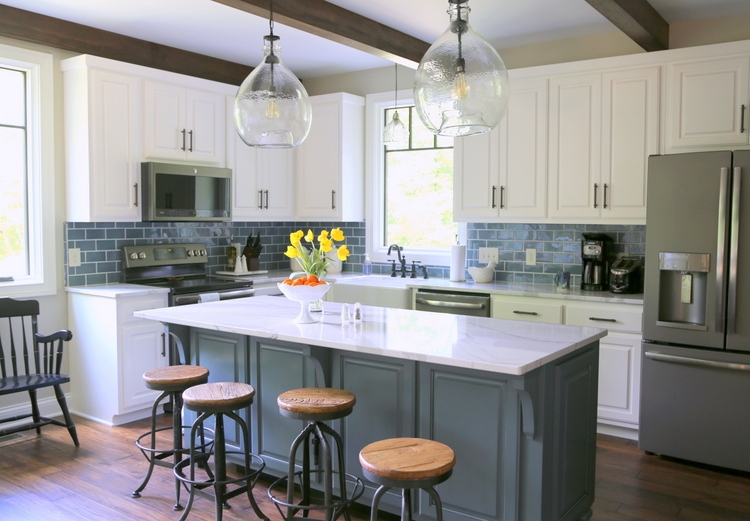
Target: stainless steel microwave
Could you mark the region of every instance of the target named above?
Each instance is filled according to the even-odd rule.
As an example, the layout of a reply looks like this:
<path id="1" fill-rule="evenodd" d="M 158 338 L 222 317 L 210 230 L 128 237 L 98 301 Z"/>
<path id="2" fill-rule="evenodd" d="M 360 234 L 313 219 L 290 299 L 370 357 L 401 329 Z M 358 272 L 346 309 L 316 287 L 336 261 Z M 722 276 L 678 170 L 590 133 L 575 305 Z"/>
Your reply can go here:
<path id="1" fill-rule="evenodd" d="M 231 169 L 214 167 L 151 162 L 142 162 L 141 166 L 142 196 L 142 221 L 228 221 L 231 217 Z"/>

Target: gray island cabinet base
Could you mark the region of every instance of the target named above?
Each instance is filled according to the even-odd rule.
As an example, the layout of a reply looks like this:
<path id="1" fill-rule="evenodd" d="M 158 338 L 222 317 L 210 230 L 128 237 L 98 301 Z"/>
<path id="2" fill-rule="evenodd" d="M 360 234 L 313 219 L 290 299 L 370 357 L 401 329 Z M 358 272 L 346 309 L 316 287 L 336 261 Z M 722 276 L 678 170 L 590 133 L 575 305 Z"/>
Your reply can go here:
<path id="1" fill-rule="evenodd" d="M 486 363 L 480 369 L 469 367 L 467 354 L 467 345 L 453 339 L 452 356 L 461 359 L 451 363 L 444 354 L 423 356 L 408 352 L 405 343 L 398 352 L 379 349 L 366 339 L 369 334 L 393 335 L 385 325 L 416 317 L 422 326 L 438 314 L 365 307 L 367 320 L 358 336 L 354 326 L 342 326 L 337 312 L 341 305 L 327 303 L 322 324 L 293 326 L 298 338 L 284 327 L 276 330 L 267 321 L 263 326 L 239 328 L 215 316 L 213 327 L 201 320 L 179 317 L 172 311 L 215 306 L 243 301 L 255 304 L 265 298 L 288 302 L 275 296 L 254 298 L 140 312 L 139 317 L 190 326 L 192 361 L 210 368 L 210 380 L 239 379 L 256 387 L 256 400 L 245 414 L 250 418 L 252 451 L 265 459 L 268 473 L 277 477 L 286 473 L 289 447 L 304 425 L 280 416 L 275 400 L 280 393 L 296 387 L 329 385 L 349 390 L 358 397 L 352 415 L 332 423 L 344 440 L 347 472 L 362 478 L 358 455 L 360 449 L 371 442 L 390 437 L 415 436 L 440 441 L 454 448 L 457 461 L 452 478 L 436 487 L 443 501 L 444 517 L 449 520 L 573 521 L 590 519 L 594 497 L 599 339 L 605 334 L 600 329 L 527 324 L 521 331 L 511 320 L 442 316 L 441 320 L 455 321 L 459 340 L 463 335 L 502 350 L 503 340 L 487 341 L 488 329 L 495 330 L 498 337 L 524 337 L 532 350 L 563 336 L 571 347 L 544 358 L 535 368 L 524 367 L 515 374 L 490 370 Z M 428 496 L 421 492 L 414 504 L 416 519 L 436 519 Z M 394 513 L 400 512 L 400 498 L 392 490 L 381 500 L 381 508 Z M 368 506 L 376 487 L 368 482 L 360 502 Z M 287 307 L 289 323 L 298 311 Z M 341 337 L 340 343 L 330 341 L 331 335 Z M 243 443 L 234 437 L 230 443 Z"/>

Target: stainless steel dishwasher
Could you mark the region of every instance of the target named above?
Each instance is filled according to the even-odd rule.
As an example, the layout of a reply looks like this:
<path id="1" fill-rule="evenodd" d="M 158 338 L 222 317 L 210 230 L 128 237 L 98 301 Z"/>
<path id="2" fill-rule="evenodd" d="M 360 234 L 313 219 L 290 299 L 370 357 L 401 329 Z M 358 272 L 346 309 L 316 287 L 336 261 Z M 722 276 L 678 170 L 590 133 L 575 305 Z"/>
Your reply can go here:
<path id="1" fill-rule="evenodd" d="M 455 314 L 484 317 L 490 317 L 490 296 L 485 294 L 478 294 L 457 292 L 430 290 L 417 290 L 415 297 L 415 309 L 421 311 L 429 311 L 441 313 Z"/>

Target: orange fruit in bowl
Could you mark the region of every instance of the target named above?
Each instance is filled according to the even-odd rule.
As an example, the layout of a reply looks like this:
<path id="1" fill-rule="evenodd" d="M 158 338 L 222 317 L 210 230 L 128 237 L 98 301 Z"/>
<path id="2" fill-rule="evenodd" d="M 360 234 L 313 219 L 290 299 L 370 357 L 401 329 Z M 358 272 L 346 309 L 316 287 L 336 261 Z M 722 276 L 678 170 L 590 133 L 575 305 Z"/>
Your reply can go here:
<path id="1" fill-rule="evenodd" d="M 292 285 L 293 283 L 294 282 L 290 279 L 286 279 L 282 281 L 282 284 L 288 285 Z"/>
<path id="2" fill-rule="evenodd" d="M 319 280 L 319 279 L 316 275 L 312 274 L 308 275 L 307 278 L 308 284 L 313 282 L 317 283 Z"/>

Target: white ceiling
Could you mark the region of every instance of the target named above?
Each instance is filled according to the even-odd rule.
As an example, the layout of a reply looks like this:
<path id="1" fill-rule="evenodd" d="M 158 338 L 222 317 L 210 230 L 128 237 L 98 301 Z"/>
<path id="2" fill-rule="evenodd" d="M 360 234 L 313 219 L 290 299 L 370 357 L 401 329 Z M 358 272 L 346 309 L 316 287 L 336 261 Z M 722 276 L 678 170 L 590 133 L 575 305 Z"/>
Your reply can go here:
<path id="1" fill-rule="evenodd" d="M 262 57 L 262 36 L 268 33 L 268 20 L 207 0 L 0 0 L 2 4 L 121 34 L 251 66 L 257 65 Z M 616 31 L 615 27 L 584 0 L 470 0 L 471 11 L 470 22 L 475 30 L 498 49 Z M 388 61 L 276 23 L 274 33 L 281 37 L 281 59 L 300 79 L 391 66 Z M 428 42 L 435 41 L 447 26 L 447 0 L 328 0 L 334 4 Z M 651 4 L 669 24 L 709 18 L 750 14 L 750 0 L 650 0 Z"/>

